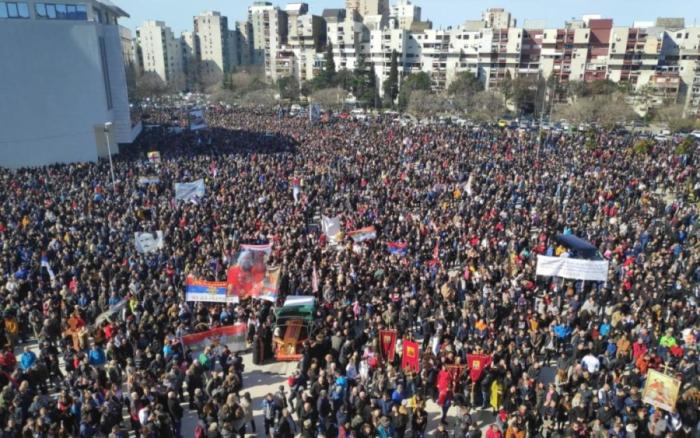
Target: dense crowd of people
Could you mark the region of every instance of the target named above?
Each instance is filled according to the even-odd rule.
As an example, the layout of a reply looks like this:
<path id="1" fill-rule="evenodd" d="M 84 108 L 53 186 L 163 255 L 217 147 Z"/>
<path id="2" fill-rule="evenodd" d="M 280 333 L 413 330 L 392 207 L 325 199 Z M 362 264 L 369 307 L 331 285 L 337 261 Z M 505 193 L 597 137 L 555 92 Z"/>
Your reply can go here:
<path id="1" fill-rule="evenodd" d="M 188 408 L 198 417 L 197 436 L 230 437 L 255 432 L 277 437 L 555 437 L 700 437 L 698 363 L 700 253 L 697 203 L 700 187 L 697 151 L 679 156 L 673 142 L 656 143 L 650 151 L 635 151 L 636 136 L 628 133 L 544 134 L 493 127 L 405 126 L 380 118 L 367 121 L 333 120 L 321 123 L 266 110 L 243 110 L 209 107 L 207 130 L 174 132 L 165 125 L 181 123 L 166 110 L 152 112 L 148 122 L 164 124 L 144 131 L 135 144 L 123 147 L 113 164 L 117 182 L 112 188 L 108 163 L 60 165 L 0 172 L 0 265 L 4 325 L 0 323 L 0 419 L 3 437 L 102 436 L 178 437 Z M 185 334 L 240 322 L 248 324 L 250 337 L 272 347 L 273 305 L 253 299 L 236 304 L 186 303 L 183 286 L 187 276 L 225 282 L 228 266 L 242 243 L 274 245 L 268 263 L 282 267 L 279 303 L 288 295 L 315 295 L 317 328 L 305 344 L 297 372 L 277 391 L 255 401 L 246 391 L 246 369 L 240 354 L 227 349 L 194 354 L 178 341 Z M 608 282 L 577 281 L 535 276 L 537 255 L 568 255 L 554 239 L 557 234 L 572 234 L 592 242 L 610 264 Z M 647 370 L 658 370 L 683 382 L 673 410 L 662 410 L 641 400 Z M 335 247 L 320 231 L 320 216 L 340 216 L 343 232 L 374 225 L 377 237 L 355 245 L 347 236 Z M 197 203 L 174 202 L 173 183 L 205 178 L 206 196 Z M 491 363 L 472 382 L 469 371 L 453 377 L 446 366 L 467 363 L 468 354 L 488 355 Z M 165 247 L 151 254 L 139 254 L 134 247 L 134 233 L 163 231 Z M 401 342 L 419 341 L 421 362 L 418 373 L 401 369 Z M 394 361 L 379 360 L 378 333 L 385 329 L 395 329 L 398 339 Z M 434 429 L 429 428 L 428 403 L 438 403 L 444 412 Z M 405 255 L 388 252 L 388 242 L 405 242 Z M 149 163 L 145 153 L 158 150 L 161 163 Z M 157 176 L 157 184 L 139 185 L 141 176 Z M 121 304 L 120 310 L 103 318 L 105 310 Z M 293 183 L 301 189 L 297 201 L 292 194 Z"/>

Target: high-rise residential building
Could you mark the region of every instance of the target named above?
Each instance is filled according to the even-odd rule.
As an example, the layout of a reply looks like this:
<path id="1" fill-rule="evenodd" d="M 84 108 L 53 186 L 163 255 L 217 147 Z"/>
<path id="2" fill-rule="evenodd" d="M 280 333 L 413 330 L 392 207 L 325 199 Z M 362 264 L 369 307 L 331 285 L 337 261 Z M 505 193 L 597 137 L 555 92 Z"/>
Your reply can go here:
<path id="1" fill-rule="evenodd" d="M 0 2 L 0 41 L 6 42 L 0 45 L 2 100 L 7 103 L 0 106 L 0 165 L 9 168 L 46 165 L 60 163 L 97 161 L 119 151 L 119 145 L 130 143 L 139 131 L 140 125 L 131 123 L 124 64 L 118 19 L 129 15 L 111 1 L 83 0 L 77 4 L 34 3 L 25 1 L 13 2 Z"/>
<path id="2" fill-rule="evenodd" d="M 287 44 L 287 20 L 286 13 L 276 6 L 269 2 L 255 2 L 248 10 L 249 18 L 252 28 L 253 63 L 259 65 L 264 65 L 267 76 L 274 78 L 276 77 L 276 63 L 277 51 Z"/>
<path id="3" fill-rule="evenodd" d="M 398 27 L 405 30 L 411 30 L 412 25 L 421 21 L 421 8 L 411 3 L 411 0 L 398 0 L 395 4 L 391 6 L 391 17 L 396 19 Z"/>
<path id="4" fill-rule="evenodd" d="M 328 43 L 332 45 L 335 66 L 337 70 L 347 69 L 352 71 L 356 66 L 356 62 L 360 53 L 365 53 L 369 58 L 370 50 L 370 34 L 368 30 L 360 20 L 360 15 L 351 10 L 339 9 L 327 9 L 323 11 L 323 17 L 326 22 Z"/>
<path id="5" fill-rule="evenodd" d="M 509 12 L 502 8 L 488 8 L 482 15 L 482 19 L 485 23 L 486 27 L 497 29 L 504 29 L 516 26 L 516 20 Z"/>
<path id="6" fill-rule="evenodd" d="M 349 12 L 353 11 L 357 13 L 362 17 L 380 15 L 385 17 L 388 17 L 390 13 L 390 5 L 389 0 L 346 0 L 346 10 Z"/>
<path id="7" fill-rule="evenodd" d="M 288 20 L 288 51 L 283 58 L 278 56 L 278 65 L 285 65 L 290 61 L 289 54 L 293 55 L 294 66 L 293 71 L 295 77 L 301 82 L 312 79 L 318 67 L 318 57 L 326 45 L 327 33 L 326 23 L 323 17 L 308 13 L 308 5 L 304 3 L 292 3 L 287 5 L 285 10 Z M 281 77 L 281 72 L 277 71 L 277 76 Z"/>
<path id="8" fill-rule="evenodd" d="M 140 64 L 144 73 L 152 72 L 158 75 L 162 81 L 181 90 L 184 86 L 184 75 L 181 43 L 180 39 L 175 37 L 170 28 L 163 21 L 147 20 L 136 31 L 136 37 L 140 52 Z"/>
<path id="9" fill-rule="evenodd" d="M 194 17 L 194 32 L 197 37 L 199 49 L 199 58 L 203 79 L 207 82 L 218 82 L 222 80 L 224 74 L 228 72 L 235 66 L 232 62 L 237 56 L 235 52 L 236 46 L 236 41 L 231 41 L 231 36 L 228 27 L 228 18 L 215 11 L 206 11 Z"/>
<path id="10" fill-rule="evenodd" d="M 251 23 L 248 21 L 236 21 L 237 41 L 237 52 L 239 59 L 239 65 L 246 66 L 253 64 L 253 32 Z"/>

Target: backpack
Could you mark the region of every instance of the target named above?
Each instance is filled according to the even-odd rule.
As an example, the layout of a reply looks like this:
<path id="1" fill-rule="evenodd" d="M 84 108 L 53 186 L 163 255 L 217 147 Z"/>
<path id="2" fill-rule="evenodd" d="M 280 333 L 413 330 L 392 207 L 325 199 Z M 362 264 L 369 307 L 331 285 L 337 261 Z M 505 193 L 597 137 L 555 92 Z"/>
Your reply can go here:
<path id="1" fill-rule="evenodd" d="M 204 438 L 206 434 L 205 430 L 201 423 L 199 424 L 197 424 L 194 430 L 194 437 L 197 438 Z"/>

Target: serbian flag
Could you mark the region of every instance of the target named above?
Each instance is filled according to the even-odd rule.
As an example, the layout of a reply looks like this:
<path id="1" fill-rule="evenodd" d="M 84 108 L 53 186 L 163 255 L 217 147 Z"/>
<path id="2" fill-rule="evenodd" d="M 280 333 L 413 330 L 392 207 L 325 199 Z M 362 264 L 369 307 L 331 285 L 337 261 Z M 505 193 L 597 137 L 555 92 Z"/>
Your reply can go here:
<path id="1" fill-rule="evenodd" d="M 353 240 L 356 243 L 365 242 L 363 241 L 371 240 L 376 238 L 376 229 L 373 225 L 368 227 L 363 228 L 353 231 L 349 232 L 348 234 Z"/>
<path id="2" fill-rule="evenodd" d="M 227 290 L 227 282 L 215 282 L 199 280 L 189 276 L 186 281 L 185 288 L 186 301 L 193 302 L 204 302 L 227 303 L 238 303 L 238 296 L 230 295 Z"/>
<path id="3" fill-rule="evenodd" d="M 214 348 L 222 348 L 227 345 L 232 352 L 246 350 L 246 338 L 247 328 L 245 323 L 238 323 L 233 325 L 215 328 L 203 332 L 186 335 L 181 338 L 182 345 L 189 348 L 193 351 L 201 351 L 210 346 Z"/>
<path id="4" fill-rule="evenodd" d="M 492 361 L 491 355 L 471 354 L 467 354 L 467 363 L 470 369 L 470 379 L 474 382 L 478 381 L 482 374 L 484 369 L 490 365 Z"/>
<path id="5" fill-rule="evenodd" d="M 396 330 L 379 330 L 380 342 L 380 351 L 383 359 L 389 362 L 393 362 L 395 357 L 395 351 L 397 339 L 397 334 Z"/>
<path id="6" fill-rule="evenodd" d="M 417 343 L 413 341 L 403 340 L 403 350 L 401 368 L 404 370 L 408 369 L 416 373 L 419 371 L 419 347 Z"/>
<path id="7" fill-rule="evenodd" d="M 390 254 L 401 256 L 406 256 L 408 251 L 408 244 L 405 242 L 388 242 L 387 245 L 388 250 Z"/>

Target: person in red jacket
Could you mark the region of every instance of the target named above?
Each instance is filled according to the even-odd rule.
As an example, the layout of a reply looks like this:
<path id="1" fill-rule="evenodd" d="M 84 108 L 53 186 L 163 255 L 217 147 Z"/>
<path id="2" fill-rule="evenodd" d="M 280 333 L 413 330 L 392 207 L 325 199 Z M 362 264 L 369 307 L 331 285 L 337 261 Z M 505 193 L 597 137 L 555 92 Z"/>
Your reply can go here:
<path id="1" fill-rule="evenodd" d="M 485 437 L 486 438 L 502 438 L 502 433 L 500 429 L 494 424 L 491 424 L 486 432 Z"/>

